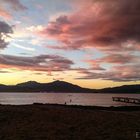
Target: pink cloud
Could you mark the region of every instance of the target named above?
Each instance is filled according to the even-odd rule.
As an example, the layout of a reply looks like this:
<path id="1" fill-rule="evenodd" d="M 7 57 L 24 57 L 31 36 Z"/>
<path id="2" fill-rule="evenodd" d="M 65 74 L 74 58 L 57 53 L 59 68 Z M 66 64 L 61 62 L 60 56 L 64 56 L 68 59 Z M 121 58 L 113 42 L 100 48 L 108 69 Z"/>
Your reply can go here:
<path id="1" fill-rule="evenodd" d="M 112 54 L 105 56 L 99 59 L 91 60 L 93 59 L 89 60 L 85 60 L 88 62 L 92 65 L 96 65 L 94 66 L 98 65 L 97 66 L 102 63 L 118 64 L 124 64 L 133 63 L 131 64 L 136 63 L 140 63 L 140 57 L 130 54 Z"/>
<path id="2" fill-rule="evenodd" d="M 16 11 L 22 10 L 26 10 L 27 8 L 27 7 L 23 5 L 20 1 L 21 0 L 1 0 L 1 2 L 2 4 L 9 5 L 11 8 L 12 9 Z"/>
<path id="3" fill-rule="evenodd" d="M 75 78 L 77 79 L 81 79 L 85 80 L 90 79 L 88 80 L 97 79 L 109 80 L 117 82 L 124 82 L 135 81 L 139 81 L 140 79 L 140 65 L 134 64 L 131 65 L 125 65 L 115 66 L 110 70 L 109 71 L 95 72 L 93 70 L 87 69 L 79 69 L 78 72 L 83 75 L 82 76 Z"/>
<path id="4" fill-rule="evenodd" d="M 140 36 L 140 26 L 139 28 L 140 21 L 139 17 L 140 11 L 139 12 L 140 6 L 140 1 L 136 0 L 135 1 L 129 0 L 122 0 L 124 1 L 118 0 L 119 1 L 113 0 L 109 0 L 105 1 L 101 0 L 100 1 L 92 0 L 88 0 L 88 1 L 80 3 L 79 6 L 78 11 L 70 15 L 64 15 L 57 18 L 56 21 L 50 22 L 46 28 L 40 32 L 39 33 L 47 37 L 50 37 L 60 41 L 63 45 L 62 44 L 62 49 L 76 49 L 90 47 L 95 47 L 101 50 L 109 51 L 110 50 L 112 51 L 113 49 L 118 50 L 126 48 L 127 50 L 126 46 L 122 46 L 122 43 L 129 41 L 139 42 Z M 134 49 L 137 46 L 133 46 Z M 125 10 L 128 9 L 130 10 Z"/>
<path id="5" fill-rule="evenodd" d="M 80 79 L 97 79 L 110 80 L 119 82 L 126 81 L 136 81 L 140 80 L 140 68 L 139 70 L 140 64 L 140 57 L 130 54 L 123 54 L 119 53 L 117 54 L 108 54 L 108 55 L 103 57 L 99 59 L 91 60 L 93 59 L 85 60 L 85 61 L 90 64 L 90 68 L 86 69 L 80 69 L 76 71 L 79 71 L 83 76 L 77 78 Z M 103 67 L 99 66 L 103 64 L 111 64 L 111 69 L 110 67 L 106 69 L 102 69 L 102 68 Z M 99 71 L 96 71 L 97 70 Z"/>
<path id="6" fill-rule="evenodd" d="M 0 16 L 4 18 L 5 19 L 6 19 L 10 20 L 12 17 L 12 15 L 9 11 L 9 9 L 7 9 L 7 4 L 10 8 L 11 9 L 15 11 L 20 11 L 25 10 L 28 8 L 26 7 L 18 0 L 1 0 L 0 11 Z"/>
<path id="7" fill-rule="evenodd" d="M 140 52 L 140 10 L 140 0 L 89 0 L 80 2 L 76 1 L 77 10 L 70 14 L 66 15 L 62 15 L 57 18 L 53 21 L 50 21 L 48 25 L 43 29 L 37 33 L 45 38 L 52 38 L 58 41 L 60 45 L 50 46 L 50 48 L 55 49 L 62 49 L 66 50 L 71 49 L 71 50 L 80 49 L 87 48 L 85 49 L 91 48 L 95 48 L 107 55 L 99 59 L 86 61 L 91 67 L 86 70 L 78 70 L 86 76 L 81 77 L 81 79 L 94 79 L 99 78 L 107 80 L 120 81 L 125 81 L 140 80 L 140 76 L 139 73 L 136 77 L 137 68 L 139 67 L 139 57 L 138 52 Z M 112 64 L 112 68 L 106 71 L 101 67 L 102 63 Z M 99 70 L 98 73 L 93 70 Z"/>
<path id="8" fill-rule="evenodd" d="M 60 56 L 56 55 L 41 55 L 33 57 L 24 57 L 20 56 L 4 55 L 0 55 L 0 68 L 17 68 L 23 70 L 40 71 L 48 72 L 49 75 L 51 75 L 51 72 L 56 71 L 62 71 L 71 70 L 71 65 L 75 64 L 70 60 Z"/>
<path id="9" fill-rule="evenodd" d="M 85 60 L 84 62 L 88 63 L 90 65 L 90 69 L 96 71 L 104 71 L 105 69 L 99 65 L 101 64 L 96 60 Z"/>
<path id="10" fill-rule="evenodd" d="M 4 17 L 4 18 L 9 20 L 10 19 L 12 18 L 11 14 L 4 9 L 2 8 L 0 8 L 0 16 Z"/>

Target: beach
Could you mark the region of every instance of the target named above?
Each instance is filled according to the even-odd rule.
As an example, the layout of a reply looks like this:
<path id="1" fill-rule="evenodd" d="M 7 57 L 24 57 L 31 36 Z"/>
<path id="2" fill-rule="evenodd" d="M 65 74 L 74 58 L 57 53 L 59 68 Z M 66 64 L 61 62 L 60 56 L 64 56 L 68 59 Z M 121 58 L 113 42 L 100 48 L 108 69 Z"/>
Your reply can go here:
<path id="1" fill-rule="evenodd" d="M 140 107 L 92 107 L 76 106 L 72 106 L 52 104 L 40 104 L 36 103 L 32 105 L 0 105 L 0 139 L 3 140 L 136 140 L 136 132 L 140 131 Z"/>

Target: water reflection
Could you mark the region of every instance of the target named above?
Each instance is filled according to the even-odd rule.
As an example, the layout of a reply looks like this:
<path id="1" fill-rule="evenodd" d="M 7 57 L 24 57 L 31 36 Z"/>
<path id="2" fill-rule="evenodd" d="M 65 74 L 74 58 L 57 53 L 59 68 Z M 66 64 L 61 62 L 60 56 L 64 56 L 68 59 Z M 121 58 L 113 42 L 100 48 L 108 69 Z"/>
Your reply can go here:
<path id="1" fill-rule="evenodd" d="M 97 93 L 99 94 L 80 93 L 0 93 L 0 103 L 3 104 L 10 104 L 17 105 L 28 104 L 32 104 L 36 102 L 37 103 L 51 103 L 64 104 L 73 105 L 71 104 L 78 105 L 89 105 L 94 106 L 92 105 L 101 106 L 117 106 L 128 105 L 132 105 L 134 104 L 129 104 L 118 102 L 113 102 L 111 98 L 119 95 L 117 94 L 103 94 Z M 140 98 L 140 95 L 138 94 L 122 94 L 118 96 L 120 96 L 123 97 Z"/>

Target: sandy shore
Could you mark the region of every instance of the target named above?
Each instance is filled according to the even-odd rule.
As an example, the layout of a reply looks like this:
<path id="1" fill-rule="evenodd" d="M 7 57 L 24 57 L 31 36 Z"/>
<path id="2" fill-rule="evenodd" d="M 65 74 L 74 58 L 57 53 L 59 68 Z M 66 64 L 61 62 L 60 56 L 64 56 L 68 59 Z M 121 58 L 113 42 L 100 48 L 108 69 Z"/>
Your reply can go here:
<path id="1" fill-rule="evenodd" d="M 5 105 L 0 105 L 0 140 L 136 140 L 136 131 L 140 131 L 140 107 L 107 108 L 97 107 L 89 107 L 75 106 L 53 105 L 47 105 L 36 104 L 32 105 L 17 106 Z"/>

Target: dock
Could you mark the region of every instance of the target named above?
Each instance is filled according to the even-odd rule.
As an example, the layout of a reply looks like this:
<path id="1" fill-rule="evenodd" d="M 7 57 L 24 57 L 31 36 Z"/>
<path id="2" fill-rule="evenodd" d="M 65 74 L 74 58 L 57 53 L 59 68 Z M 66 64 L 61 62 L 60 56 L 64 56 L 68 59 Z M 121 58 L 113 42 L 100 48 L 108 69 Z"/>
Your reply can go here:
<path id="1" fill-rule="evenodd" d="M 131 103 L 136 104 L 140 104 L 140 99 L 135 98 L 121 97 L 112 97 L 112 100 L 115 101 L 120 102 Z"/>

